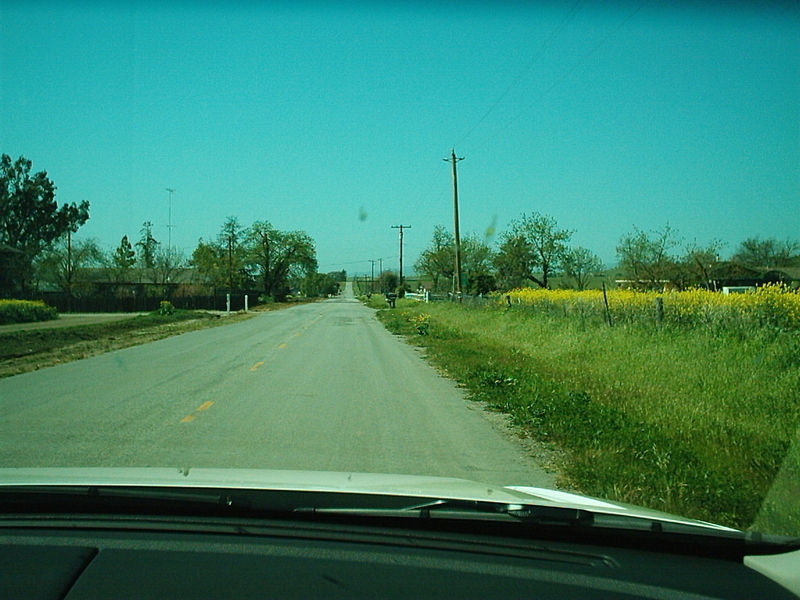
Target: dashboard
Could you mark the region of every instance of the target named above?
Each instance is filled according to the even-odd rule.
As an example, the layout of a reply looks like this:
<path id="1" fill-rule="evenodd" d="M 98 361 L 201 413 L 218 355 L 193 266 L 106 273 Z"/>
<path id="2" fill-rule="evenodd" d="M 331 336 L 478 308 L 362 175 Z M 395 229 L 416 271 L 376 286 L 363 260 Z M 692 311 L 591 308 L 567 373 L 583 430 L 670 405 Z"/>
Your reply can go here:
<path id="1" fill-rule="evenodd" d="M 634 544 L 611 545 L 595 539 L 581 541 L 580 534 L 564 536 L 567 541 L 559 541 L 553 536 L 508 536 L 482 525 L 468 528 L 450 522 L 419 528 L 419 520 L 404 519 L 400 525 L 381 519 L 311 519 L 285 520 L 139 515 L 16 515 L 0 518 L 0 598 L 87 600 L 105 598 L 588 598 L 706 599 L 711 598 L 797 598 L 790 592 L 733 557 L 690 555 L 638 547 Z"/>

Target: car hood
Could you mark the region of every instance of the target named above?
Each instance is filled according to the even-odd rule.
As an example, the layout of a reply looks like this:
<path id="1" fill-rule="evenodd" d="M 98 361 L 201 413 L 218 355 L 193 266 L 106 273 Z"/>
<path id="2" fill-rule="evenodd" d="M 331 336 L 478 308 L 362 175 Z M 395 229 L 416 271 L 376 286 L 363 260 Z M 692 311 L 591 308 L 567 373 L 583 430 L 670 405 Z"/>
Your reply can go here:
<path id="1" fill-rule="evenodd" d="M 509 504 L 527 504 L 587 510 L 596 513 L 633 517 L 704 527 L 716 531 L 738 531 L 731 528 L 627 504 L 598 499 L 567 491 L 520 485 L 497 486 L 458 478 L 410 475 L 315 471 L 242 469 L 164 468 L 99 468 L 0 468 L 0 487 L 49 486 L 96 486 L 241 489 L 278 491 L 340 493 L 411 497 L 423 499 L 460 500 Z"/>

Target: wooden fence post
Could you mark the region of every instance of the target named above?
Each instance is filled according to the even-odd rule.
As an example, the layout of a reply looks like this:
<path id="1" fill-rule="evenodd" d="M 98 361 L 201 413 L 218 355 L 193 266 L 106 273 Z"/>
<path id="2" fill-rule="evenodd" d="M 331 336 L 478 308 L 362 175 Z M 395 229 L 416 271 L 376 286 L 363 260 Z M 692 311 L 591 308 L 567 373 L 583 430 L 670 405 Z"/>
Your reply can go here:
<path id="1" fill-rule="evenodd" d="M 659 297 L 654 298 L 655 311 L 656 325 L 659 330 L 663 326 L 664 318 L 664 304 L 663 297 Z"/>
<path id="2" fill-rule="evenodd" d="M 605 308 L 605 312 L 607 320 L 609 327 L 613 326 L 613 324 L 608 301 L 605 282 L 602 282 L 602 289 Z"/>

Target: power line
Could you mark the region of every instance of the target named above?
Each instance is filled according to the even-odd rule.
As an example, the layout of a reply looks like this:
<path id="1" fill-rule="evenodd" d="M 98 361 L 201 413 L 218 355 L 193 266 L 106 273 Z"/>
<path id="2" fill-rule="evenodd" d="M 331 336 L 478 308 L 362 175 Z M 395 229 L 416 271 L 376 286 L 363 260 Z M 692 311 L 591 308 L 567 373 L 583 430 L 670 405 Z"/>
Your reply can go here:
<path id="1" fill-rule="evenodd" d="M 566 16 L 552 32 L 549 37 L 545 40 L 519 74 L 506 88 L 478 121 L 467 132 L 455 145 L 458 145 L 468 138 L 495 109 L 515 86 L 520 82 L 532 67 L 550 46 L 558 36 L 574 18 L 586 2 L 586 0 L 577 0 Z"/>
<path id="2" fill-rule="evenodd" d="M 478 147 L 486 143 L 507 129 L 523 115 L 527 112 L 555 89 L 567 78 L 574 72 L 593 54 L 601 47 L 629 21 L 638 13 L 648 0 L 642 0 L 639 5 L 612 30 L 596 44 L 573 65 L 570 69 L 565 72 L 556 80 L 532 102 L 520 111 L 503 126 L 498 129 L 491 135 L 486 137 Z"/>

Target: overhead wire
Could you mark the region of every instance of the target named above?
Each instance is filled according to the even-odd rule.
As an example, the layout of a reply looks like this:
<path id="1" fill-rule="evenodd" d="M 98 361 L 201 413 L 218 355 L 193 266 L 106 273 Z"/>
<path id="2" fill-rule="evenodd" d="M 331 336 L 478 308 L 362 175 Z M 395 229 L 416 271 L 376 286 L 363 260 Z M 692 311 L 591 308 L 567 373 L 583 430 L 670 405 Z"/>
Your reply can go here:
<path id="1" fill-rule="evenodd" d="M 550 33 L 516 77 L 511 81 L 479 119 L 456 141 L 455 146 L 459 146 L 469 138 L 489 117 L 506 98 L 509 94 L 526 76 L 580 12 L 587 3 L 587 0 L 576 0 L 566 15 Z M 559 86 L 619 31 L 647 4 L 648 0 L 642 0 L 616 27 L 607 34 L 585 54 L 570 68 L 559 77 L 530 103 L 504 124 L 496 128 L 476 144 L 471 146 L 472 150 L 480 148 L 509 128 L 521 117 Z M 430 171 L 431 174 L 417 200 L 417 204 L 421 203 L 429 194 L 442 169 L 442 165 L 440 161 L 437 168 Z"/>
<path id="2" fill-rule="evenodd" d="M 587 0 L 576 0 L 569 11 L 549 35 L 519 73 L 508 85 L 481 117 L 456 143 L 455 147 L 459 145 L 471 135 L 489 116 L 500 104 L 510 92 L 525 76 L 586 4 Z M 417 200 L 417 204 L 421 203 L 429 194 L 443 167 L 442 163 L 438 161 L 438 168 L 430 171 L 431 175 L 424 186 Z"/>
<path id="3" fill-rule="evenodd" d="M 585 61 L 602 47 L 613 36 L 619 31 L 637 14 L 649 0 L 642 0 L 615 28 L 608 33 L 586 53 L 570 68 L 566 71 L 547 88 L 536 97 L 532 102 L 527 105 L 501 127 L 495 130 L 492 134 L 485 137 L 476 147 L 480 148 L 506 130 L 518 120 L 522 116 L 527 113 L 545 97 L 548 95 L 581 66 L 585 63 Z"/>
<path id="4" fill-rule="evenodd" d="M 543 54 L 548 50 L 555 40 L 580 11 L 586 3 L 587 0 L 577 0 L 568 13 L 550 34 L 541 45 L 521 71 L 512 81 L 498 97 L 495 101 L 477 122 L 455 143 L 457 147 L 472 134 L 505 98 L 508 94 L 526 75 Z"/>

